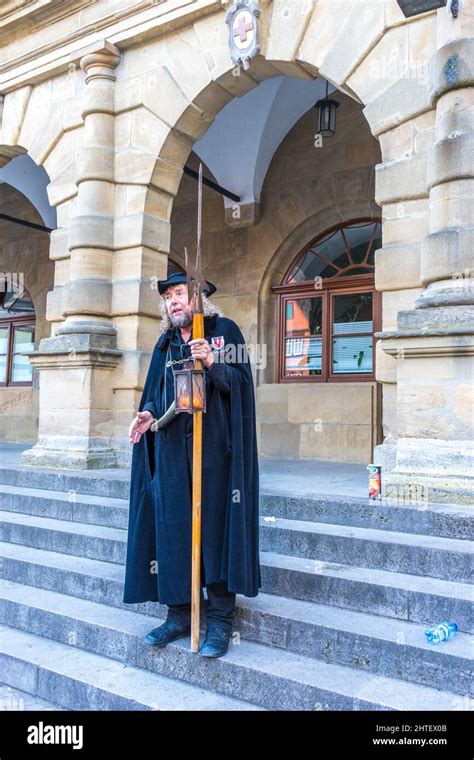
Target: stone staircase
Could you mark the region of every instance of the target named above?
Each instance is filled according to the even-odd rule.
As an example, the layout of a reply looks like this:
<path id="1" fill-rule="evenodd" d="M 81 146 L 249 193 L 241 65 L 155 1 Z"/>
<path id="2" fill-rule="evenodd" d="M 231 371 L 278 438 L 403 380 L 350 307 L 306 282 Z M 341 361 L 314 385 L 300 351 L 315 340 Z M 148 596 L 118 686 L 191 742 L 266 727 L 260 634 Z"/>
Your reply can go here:
<path id="1" fill-rule="evenodd" d="M 142 637 L 165 618 L 167 607 L 153 602 L 130 606 L 122 602 L 128 516 L 128 483 L 126 478 L 109 478 L 100 474 L 6 466 L 0 470 L 0 700 L 6 688 L 26 697 L 25 709 L 91 710 L 471 710 L 473 689 L 472 546 L 473 512 L 455 505 L 383 506 L 364 499 L 334 497 L 301 498 L 261 493 L 261 546 L 262 588 L 256 599 L 238 595 L 235 633 L 227 656 L 210 661 L 191 652 L 189 639 L 181 639 L 160 650 L 147 646 Z M 453 639 L 436 646 L 425 643 L 424 628 L 445 619 L 457 621 L 460 630 Z"/>

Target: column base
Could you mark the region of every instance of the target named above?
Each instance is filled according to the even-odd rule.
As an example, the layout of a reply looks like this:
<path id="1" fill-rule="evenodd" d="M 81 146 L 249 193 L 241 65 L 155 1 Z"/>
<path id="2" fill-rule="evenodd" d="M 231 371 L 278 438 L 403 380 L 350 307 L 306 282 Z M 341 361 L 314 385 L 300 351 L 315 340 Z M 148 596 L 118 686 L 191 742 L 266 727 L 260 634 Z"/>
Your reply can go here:
<path id="1" fill-rule="evenodd" d="M 454 477 L 450 479 L 427 475 L 425 476 L 399 473 L 392 471 L 384 478 L 382 471 L 382 497 L 388 503 L 392 502 L 399 505 L 410 504 L 419 504 L 421 508 L 430 504 L 454 504 L 474 508 L 473 501 L 474 481 L 470 479 L 461 479 Z"/>
<path id="2" fill-rule="evenodd" d="M 397 417 L 396 464 L 387 472 L 382 471 L 382 496 L 396 503 L 449 503 L 474 506 L 473 450 L 472 437 L 472 387 L 474 344 L 472 329 L 472 309 L 463 304 L 443 307 L 422 308 L 398 313 L 397 330 L 377 333 L 382 339 L 382 349 L 397 359 Z"/>
<path id="3" fill-rule="evenodd" d="M 446 441 L 417 438 L 410 439 L 400 438 L 397 443 L 397 462 L 395 467 L 385 475 L 382 468 L 382 494 L 384 498 L 395 503 L 425 504 L 432 503 L 450 503 L 474 507 L 474 478 L 469 475 L 473 472 L 472 463 L 473 445 L 466 441 Z"/>
<path id="4" fill-rule="evenodd" d="M 382 476 L 395 468 L 396 464 L 396 439 L 385 439 L 383 443 L 374 447 L 373 460 L 373 464 L 377 465 L 382 467 Z"/>
<path id="5" fill-rule="evenodd" d="M 43 440 L 41 436 L 38 441 L 33 447 L 22 452 L 21 459 L 21 465 L 27 466 L 53 468 L 85 470 L 89 469 L 114 468 L 122 466 L 119 461 L 116 451 L 110 446 L 106 445 L 103 439 L 97 441 L 96 446 L 90 437 L 65 437 L 61 436 L 53 439 L 49 437 Z"/>
<path id="6" fill-rule="evenodd" d="M 120 466 L 119 459 L 114 448 L 113 397 L 113 373 L 123 353 L 115 348 L 115 336 L 100 332 L 95 334 L 65 333 L 57 336 L 42 340 L 38 350 L 29 353 L 31 363 L 39 372 L 40 405 L 38 442 L 30 449 L 23 451 L 20 464 L 28 466 L 83 470 L 90 469 L 113 468 Z"/>
<path id="7" fill-rule="evenodd" d="M 128 436 L 126 437 L 116 437 L 112 443 L 117 463 L 116 467 L 123 468 L 131 468 L 132 458 L 133 446 L 130 442 Z"/>

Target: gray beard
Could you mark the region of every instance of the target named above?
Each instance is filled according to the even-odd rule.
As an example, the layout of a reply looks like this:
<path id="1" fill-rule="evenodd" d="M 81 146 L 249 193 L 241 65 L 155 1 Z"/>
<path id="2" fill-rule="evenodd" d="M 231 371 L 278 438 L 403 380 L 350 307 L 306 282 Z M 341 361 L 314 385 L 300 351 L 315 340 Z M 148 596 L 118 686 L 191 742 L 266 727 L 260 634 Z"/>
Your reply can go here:
<path id="1" fill-rule="evenodd" d="M 192 325 L 192 318 L 185 311 L 181 314 L 169 314 L 170 320 L 173 326 L 182 327 L 187 327 Z"/>

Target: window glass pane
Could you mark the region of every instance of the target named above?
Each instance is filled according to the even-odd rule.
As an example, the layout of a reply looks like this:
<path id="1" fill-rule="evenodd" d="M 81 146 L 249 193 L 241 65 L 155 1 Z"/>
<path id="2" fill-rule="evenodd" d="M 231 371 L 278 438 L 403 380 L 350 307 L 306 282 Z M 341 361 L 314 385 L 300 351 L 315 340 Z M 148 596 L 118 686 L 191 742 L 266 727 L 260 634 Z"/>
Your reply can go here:
<path id="1" fill-rule="evenodd" d="M 350 249 L 352 261 L 355 264 L 362 264 L 365 260 L 370 240 L 374 231 L 375 223 L 371 222 L 366 222 L 344 227 L 344 233 Z"/>
<path id="2" fill-rule="evenodd" d="M 322 339 L 317 337 L 306 337 L 302 338 L 293 337 L 285 339 L 285 375 L 297 376 L 320 375 L 322 370 Z"/>
<path id="3" fill-rule="evenodd" d="M 331 266 L 331 262 L 345 254 L 345 248 L 343 239 L 340 230 L 335 230 L 306 253 L 302 260 L 300 260 L 288 279 L 287 282 L 295 282 L 309 280 L 313 280 L 316 276 L 327 277 L 334 276 L 338 271 L 336 267 Z"/>
<path id="4" fill-rule="evenodd" d="M 358 332 L 370 332 L 373 330 L 372 313 L 372 293 L 363 293 L 359 294 L 351 294 L 335 296 L 333 300 L 334 304 L 334 315 L 333 334 L 344 334 Z"/>
<path id="5" fill-rule="evenodd" d="M 14 328 L 13 345 L 13 352 L 20 351 L 32 350 L 34 342 L 34 327 L 31 325 L 18 325 Z"/>
<path id="6" fill-rule="evenodd" d="M 9 310 L 11 315 L 16 315 L 22 313 L 34 313 L 34 306 L 28 294 L 25 292 L 23 296 L 16 299 Z"/>
<path id="7" fill-rule="evenodd" d="M 375 262 L 375 257 L 374 255 L 376 250 L 382 248 L 382 233 L 381 224 L 377 222 L 376 230 L 372 244 L 368 259 L 370 265 L 374 266 Z"/>
<path id="8" fill-rule="evenodd" d="M 8 315 L 13 316 L 23 313 L 34 313 L 34 307 L 29 293 L 25 290 L 21 291 L 20 285 L 16 287 L 10 287 L 5 294 L 3 302 L 3 313 L 8 313 Z"/>
<path id="9" fill-rule="evenodd" d="M 322 341 L 321 337 L 322 325 L 322 301 L 321 297 L 296 299 L 292 301 L 293 307 L 290 313 L 286 310 L 285 335 L 285 374 L 299 376 L 316 375 L 321 374 L 322 366 Z"/>
<path id="10" fill-rule="evenodd" d="M 286 316 L 285 327 L 285 335 L 295 334 L 301 337 L 321 333 L 322 309 L 322 301 L 321 297 L 307 297 L 305 298 L 294 299 L 292 313 L 291 317 Z"/>
<path id="11" fill-rule="evenodd" d="M 7 352 L 8 330 L 8 326 L 0 326 L 0 354 L 6 354 Z"/>
<path id="12" fill-rule="evenodd" d="M 32 379 L 32 368 L 28 360 L 28 357 L 17 354 L 12 356 L 12 365 L 11 382 L 30 382 Z"/>
<path id="13" fill-rule="evenodd" d="M 1 326 L 0 329 L 0 382 L 4 383 L 6 380 L 7 347 L 8 341 L 8 326 Z"/>
<path id="14" fill-rule="evenodd" d="M 336 276 L 350 276 L 356 274 L 366 274 L 373 271 L 375 250 L 381 247 L 381 226 L 378 222 L 370 221 L 364 221 L 345 226 L 330 233 L 314 245 L 300 258 L 285 282 L 290 283 L 313 280 L 317 277 L 328 278 Z M 369 252 L 369 243 L 373 235 L 372 245 Z M 349 248 L 350 256 L 346 253 Z"/>
<path id="15" fill-rule="evenodd" d="M 32 369 L 27 356 L 23 356 L 17 352 L 24 351 L 29 351 L 34 349 L 34 327 L 26 325 L 24 326 L 18 326 L 14 328 L 12 368 L 11 382 L 30 382 L 32 378 Z"/>
<path id="16" fill-rule="evenodd" d="M 373 329 L 372 314 L 372 293 L 342 295 L 334 297 L 334 312 L 333 335 L 340 335 L 357 332 L 364 333 L 371 333 Z M 337 373 L 372 373 L 372 335 L 359 335 L 361 336 L 333 338 L 332 372 Z"/>
<path id="17" fill-rule="evenodd" d="M 365 336 L 345 337 L 333 338 L 333 373 L 372 373 L 372 336 L 367 335 Z"/>

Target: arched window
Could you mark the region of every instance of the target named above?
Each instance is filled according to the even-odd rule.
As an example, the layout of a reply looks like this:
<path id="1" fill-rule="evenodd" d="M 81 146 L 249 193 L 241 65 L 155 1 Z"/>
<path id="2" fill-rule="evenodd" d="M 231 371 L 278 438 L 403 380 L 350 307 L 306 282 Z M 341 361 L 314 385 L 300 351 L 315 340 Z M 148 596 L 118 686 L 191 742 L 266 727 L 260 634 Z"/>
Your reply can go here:
<path id="1" fill-rule="evenodd" d="M 372 218 L 351 220 L 327 230 L 303 249 L 291 264 L 280 286 L 272 288 L 278 295 L 279 328 L 278 333 L 278 382 L 292 382 L 313 381 L 317 382 L 375 380 L 374 355 L 374 332 L 380 330 L 380 295 L 374 288 L 374 251 L 382 246 L 380 220 Z"/>
<path id="2" fill-rule="evenodd" d="M 0 281 L 0 386 L 17 386 L 32 385 L 32 368 L 27 357 L 21 352 L 33 350 L 34 346 L 35 322 L 35 312 L 33 303 L 29 294 L 26 290 L 8 282 L 8 278 Z"/>

